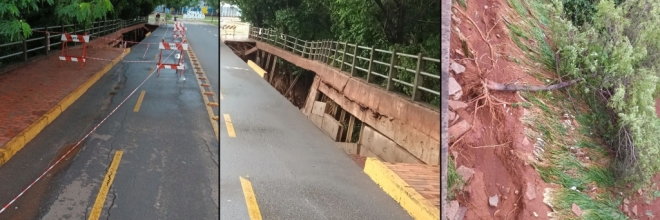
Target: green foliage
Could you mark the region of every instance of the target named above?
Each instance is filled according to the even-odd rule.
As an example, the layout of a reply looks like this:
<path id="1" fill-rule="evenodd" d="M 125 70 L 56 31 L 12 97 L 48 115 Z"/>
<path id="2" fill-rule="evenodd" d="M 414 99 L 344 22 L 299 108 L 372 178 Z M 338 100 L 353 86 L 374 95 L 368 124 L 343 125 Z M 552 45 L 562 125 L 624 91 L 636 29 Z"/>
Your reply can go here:
<path id="1" fill-rule="evenodd" d="M 32 33 L 30 26 L 25 20 L 21 12 L 26 13 L 39 10 L 39 7 L 45 4 L 50 5 L 54 4 L 54 0 L 6 0 L 0 3 L 0 35 L 9 38 L 10 42 L 21 37 L 28 38 Z"/>
<path id="2" fill-rule="evenodd" d="M 121 1 L 125 1 L 120 11 L 114 11 L 120 15 L 124 10 L 135 11 L 140 11 L 137 13 L 129 13 L 130 18 L 134 18 L 138 16 L 144 16 L 153 10 L 156 4 L 161 3 L 157 0 L 139 0 L 135 1 L 121 0 L 60 0 L 56 1 L 52 0 L 9 0 L 0 3 L 0 35 L 6 38 L 10 41 L 14 41 L 21 37 L 28 38 L 32 33 L 30 29 L 34 25 L 40 26 L 67 23 L 77 23 L 85 25 L 97 20 L 105 18 L 114 8 L 113 3 L 121 4 Z M 127 16 L 123 19 L 129 19 Z"/>
<path id="3" fill-rule="evenodd" d="M 88 2 L 79 0 L 58 0 L 55 9 L 55 15 L 61 19 L 65 23 L 70 23 L 74 22 L 88 24 L 98 19 L 105 17 L 107 13 L 113 10 L 113 6 L 110 0 L 93 0 Z"/>
<path id="4" fill-rule="evenodd" d="M 244 20 L 252 23 L 253 26 L 278 29 L 284 33 L 305 40 L 332 40 L 369 47 L 374 46 L 378 49 L 395 50 L 399 53 L 404 53 L 414 55 L 420 53 L 428 57 L 440 58 L 440 34 L 437 30 L 440 24 L 440 2 L 432 0 L 415 0 L 411 1 L 391 0 L 369 0 L 365 1 L 339 0 L 326 1 L 322 0 L 293 0 L 284 2 L 271 0 L 227 0 L 228 3 L 236 5 L 241 9 Z M 392 71 L 398 79 L 409 83 L 413 82 L 414 74 L 401 70 Z M 425 77 L 422 86 L 439 91 L 440 84 L 437 79 Z M 415 70 L 418 62 L 414 59 L 400 58 L 399 65 L 408 69 Z M 440 97 L 426 92 L 422 92 L 422 100 L 438 106 L 440 102 Z M 433 74 L 439 74 L 440 67 L 438 63 L 426 62 L 423 71 Z M 411 95 L 413 90 L 409 87 L 395 82 L 395 91 Z M 390 70 L 384 65 L 373 65 L 373 71 L 382 74 L 387 74 Z M 373 58 L 382 62 L 387 62 L 391 59 L 388 54 L 376 53 Z M 369 50 L 358 50 L 358 54 L 363 57 L 370 57 Z M 366 61 L 358 60 L 357 66 L 367 69 Z M 383 85 L 387 82 L 379 77 L 374 77 L 376 83 Z M 358 70 L 357 75 L 365 78 L 365 73 Z M 348 53 L 353 53 L 353 47 L 348 47 Z M 349 56 L 348 61 L 353 61 Z"/>
<path id="5" fill-rule="evenodd" d="M 660 43 L 655 39 L 660 33 L 660 1 L 647 1 L 629 0 L 618 5 L 612 1 L 601 1 L 594 5 L 594 14 L 588 19 L 579 18 L 575 23 L 565 18 L 576 19 L 559 1 L 555 1 L 555 6 L 560 13 L 555 14 L 551 27 L 554 33 L 554 39 L 561 55 L 560 71 L 575 78 L 590 76 L 582 85 L 583 94 L 594 110 L 601 111 L 600 115 L 609 117 L 605 120 L 598 120 L 597 131 L 617 153 L 614 165 L 614 169 L 619 176 L 629 180 L 641 180 L 648 181 L 653 174 L 658 171 L 660 163 L 657 159 L 660 154 L 659 140 L 660 122 L 656 116 L 654 95 L 658 91 L 659 73 L 656 66 L 660 58 L 654 54 L 660 53 Z"/>

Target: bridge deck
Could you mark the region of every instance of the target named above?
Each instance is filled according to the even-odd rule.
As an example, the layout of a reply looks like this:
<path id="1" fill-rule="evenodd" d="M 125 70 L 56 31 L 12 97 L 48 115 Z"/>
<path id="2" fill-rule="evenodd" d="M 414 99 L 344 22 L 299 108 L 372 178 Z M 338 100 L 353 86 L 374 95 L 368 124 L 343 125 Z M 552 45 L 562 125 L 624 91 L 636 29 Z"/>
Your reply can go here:
<path id="1" fill-rule="evenodd" d="M 221 120 L 221 179 L 221 219 L 242 219 L 245 213 L 242 193 L 237 181 L 240 176 L 249 178 L 253 185 L 262 215 L 267 219 L 405 219 L 411 218 L 401 207 L 378 187 L 330 138 L 305 117 L 303 113 L 294 106 L 231 51 L 230 47 L 220 44 L 221 61 L 220 80 L 221 91 L 224 98 L 221 102 L 220 113 L 229 115 L 235 131 L 235 137 L 229 137 L 225 120 Z"/>

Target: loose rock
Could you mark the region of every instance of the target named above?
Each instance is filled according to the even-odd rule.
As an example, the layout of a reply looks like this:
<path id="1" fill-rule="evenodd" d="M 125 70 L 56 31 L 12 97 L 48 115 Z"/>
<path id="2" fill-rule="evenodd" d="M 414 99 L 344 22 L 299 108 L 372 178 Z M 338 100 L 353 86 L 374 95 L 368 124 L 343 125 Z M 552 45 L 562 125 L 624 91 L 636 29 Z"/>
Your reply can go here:
<path id="1" fill-rule="evenodd" d="M 536 198 L 536 188 L 533 184 L 529 183 L 527 183 L 527 185 L 525 195 L 528 200 L 532 200 Z"/>
<path id="2" fill-rule="evenodd" d="M 493 207 L 497 207 L 498 205 L 499 199 L 498 195 L 494 195 L 496 196 L 489 197 L 489 205 Z"/>
<path id="3" fill-rule="evenodd" d="M 582 212 L 579 206 L 574 203 L 572 205 L 572 210 L 575 215 L 579 217 L 582 216 Z"/>
<path id="4" fill-rule="evenodd" d="M 459 101 L 448 100 L 448 105 L 451 110 L 456 111 L 460 109 L 468 108 L 467 107 L 468 105 L 466 103 Z"/>
<path id="5" fill-rule="evenodd" d="M 469 130 L 471 127 L 471 126 L 467 121 L 463 120 L 461 120 L 461 121 L 454 125 L 450 127 L 449 128 L 449 133 L 452 140 L 459 137 Z"/>
<path id="6" fill-rule="evenodd" d="M 635 205 L 634 207 L 633 205 L 632 211 L 635 216 L 638 216 L 638 212 L 637 205 Z"/>
<path id="7" fill-rule="evenodd" d="M 460 74 L 464 72 L 465 72 L 466 68 L 462 65 L 456 62 L 452 62 L 450 66 L 451 70 L 453 70 L 456 74 Z"/>
<path id="8" fill-rule="evenodd" d="M 449 202 L 449 206 L 447 210 L 447 218 L 451 220 L 455 219 L 455 217 L 458 212 L 459 208 L 459 204 L 457 200 L 453 200 Z"/>
<path id="9" fill-rule="evenodd" d="M 447 121 L 451 122 L 455 120 L 456 118 L 456 113 L 455 113 L 451 111 L 448 112 L 449 120 Z"/>
<path id="10" fill-rule="evenodd" d="M 468 182 L 468 181 L 474 174 L 475 173 L 474 170 L 471 169 L 464 166 L 460 166 L 456 171 L 462 178 L 464 182 Z"/>
<path id="11" fill-rule="evenodd" d="M 463 93 L 462 88 L 458 83 L 453 77 L 449 77 L 448 88 L 448 92 L 450 97 L 454 97 L 451 99 L 455 100 L 459 100 Z"/>

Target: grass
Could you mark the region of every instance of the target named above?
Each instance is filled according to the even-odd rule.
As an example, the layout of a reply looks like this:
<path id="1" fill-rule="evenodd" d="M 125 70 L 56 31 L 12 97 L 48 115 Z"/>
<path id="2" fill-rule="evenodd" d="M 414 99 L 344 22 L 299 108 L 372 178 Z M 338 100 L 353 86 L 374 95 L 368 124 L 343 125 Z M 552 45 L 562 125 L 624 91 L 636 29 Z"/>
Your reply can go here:
<path id="1" fill-rule="evenodd" d="M 556 217 L 559 219 L 608 219 L 606 220 L 615 219 L 628 219 L 617 207 L 621 204 L 612 198 L 607 196 L 597 199 L 593 199 L 583 193 L 568 189 L 561 189 L 554 193 L 554 197 L 553 204 L 556 210 L 562 210 L 557 212 Z M 574 202 L 583 212 L 582 218 L 578 218 L 572 213 L 571 209 Z"/>
<path id="2" fill-rule="evenodd" d="M 467 9 L 467 5 L 466 0 L 457 0 L 460 6 L 464 8 L 465 9 Z"/>
<path id="3" fill-rule="evenodd" d="M 510 0 L 508 1 L 511 7 L 522 17 L 528 17 L 528 13 L 526 8 L 520 0 Z"/>
<path id="4" fill-rule="evenodd" d="M 454 165 L 453 159 L 450 157 L 448 157 L 447 181 L 448 185 L 447 200 L 454 200 L 456 197 L 456 193 L 460 191 L 464 185 L 465 184 L 462 179 L 460 175 L 457 173 L 456 168 Z"/>
<path id="5" fill-rule="evenodd" d="M 571 106 L 565 94 L 561 93 L 541 92 L 537 93 L 520 93 L 532 105 L 529 110 L 539 109 L 540 114 L 535 115 L 527 125 L 531 127 L 545 143 L 543 147 L 544 151 L 542 160 L 533 164 L 543 180 L 548 183 L 552 183 L 562 186 L 552 196 L 555 213 L 552 213 L 559 219 L 576 219 L 572 211 L 573 202 L 580 207 L 584 214 L 582 219 L 621 219 L 625 216 L 617 208 L 620 202 L 611 197 L 614 195 L 607 190 L 601 190 L 591 191 L 596 187 L 602 189 L 609 189 L 615 186 L 616 180 L 612 171 L 605 164 L 600 164 L 601 158 L 609 158 L 603 147 L 587 136 L 581 135 L 582 131 L 578 130 L 572 131 L 562 125 L 563 108 L 559 106 Z M 587 163 L 582 162 L 586 159 L 576 156 L 577 149 L 590 158 Z M 589 122 L 589 117 L 582 114 L 577 117 L 578 121 Z M 590 125 L 579 125 L 588 129 Z"/>

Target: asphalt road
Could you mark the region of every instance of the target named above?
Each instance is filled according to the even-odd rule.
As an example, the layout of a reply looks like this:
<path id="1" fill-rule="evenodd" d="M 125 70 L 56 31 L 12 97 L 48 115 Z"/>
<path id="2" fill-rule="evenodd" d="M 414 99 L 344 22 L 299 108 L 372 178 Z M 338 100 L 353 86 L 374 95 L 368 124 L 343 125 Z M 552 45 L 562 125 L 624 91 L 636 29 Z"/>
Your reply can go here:
<path id="1" fill-rule="evenodd" d="M 188 40 L 191 47 L 194 51 L 201 66 L 209 80 L 214 93 L 216 94 L 216 101 L 218 101 L 218 94 L 220 94 L 219 79 L 218 73 L 219 73 L 218 55 L 219 41 L 219 27 L 199 22 L 192 24 L 184 22 L 184 23 L 187 28 L 186 37 Z M 215 115 L 218 115 L 218 108 L 213 108 Z"/>
<path id="2" fill-rule="evenodd" d="M 153 75 L 79 147 L 80 151 L 57 167 L 19 199 L 7 212 L 0 214 L 0 219 L 87 219 L 98 193 L 103 179 L 116 151 L 122 150 L 123 154 L 100 217 L 106 219 L 218 219 L 218 144 L 202 99 L 201 93 L 192 69 L 188 68 L 184 73 L 188 80 L 181 80 L 173 70 L 162 70 L 160 76 Z M 5 180 L 5 184 L 0 184 L 0 204 L 5 205 L 49 166 L 63 146 L 74 144 L 105 117 L 141 83 L 147 78 L 155 63 L 120 63 L 103 77 L 20 152 L 0 168 L 0 179 Z M 146 44 L 135 45 L 124 60 L 135 61 L 152 61 L 158 52 L 157 45 L 151 45 L 145 56 Z M 160 28 L 142 42 L 157 43 L 165 33 L 166 41 L 171 40 L 171 27 L 167 35 L 164 28 Z M 146 91 L 139 112 L 133 112 L 141 91 Z M 191 67 L 189 59 L 186 67 Z"/>
<path id="3" fill-rule="evenodd" d="M 224 119 L 220 116 L 220 193 L 221 219 L 249 219 L 247 206 L 239 176 L 251 182 L 258 206 L 264 219 L 303 219 L 307 220 L 320 219 L 388 219 L 399 220 L 411 218 L 394 200 L 387 195 L 322 131 L 314 125 L 294 106 L 263 79 L 225 45 L 220 44 L 220 84 L 224 97 L 220 105 L 220 113 L 229 115 L 235 131 L 235 137 L 230 137 Z"/>

